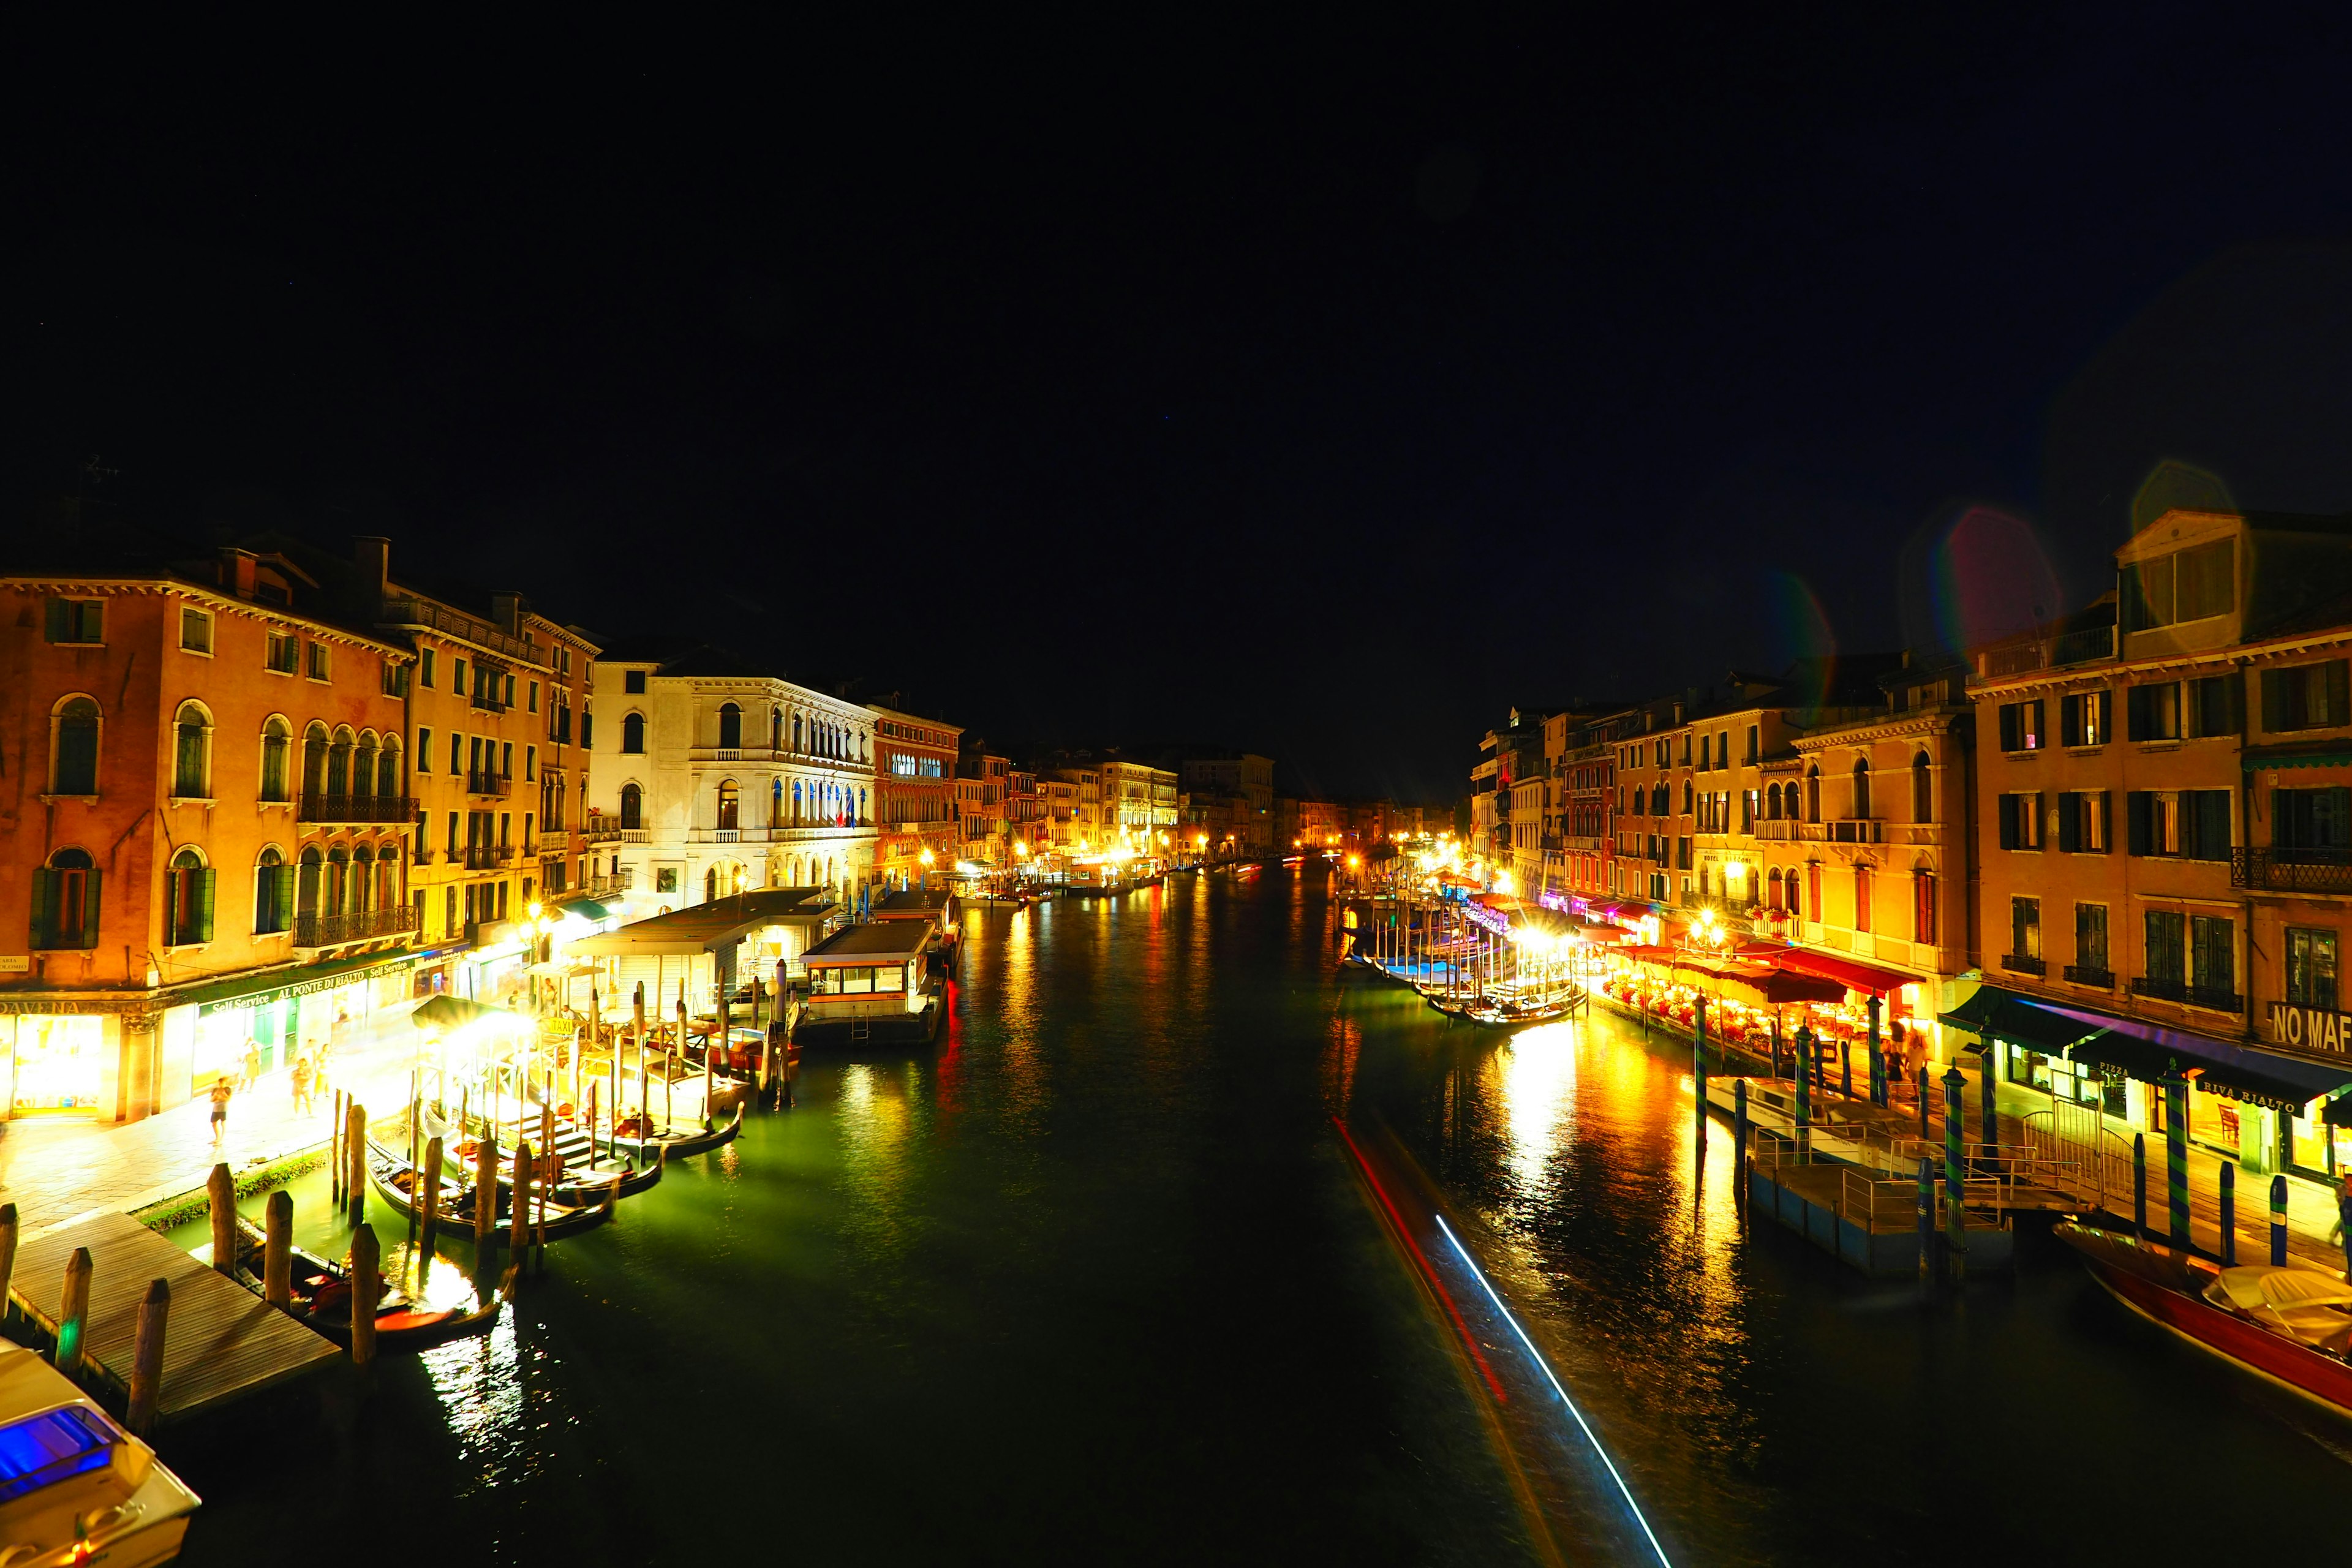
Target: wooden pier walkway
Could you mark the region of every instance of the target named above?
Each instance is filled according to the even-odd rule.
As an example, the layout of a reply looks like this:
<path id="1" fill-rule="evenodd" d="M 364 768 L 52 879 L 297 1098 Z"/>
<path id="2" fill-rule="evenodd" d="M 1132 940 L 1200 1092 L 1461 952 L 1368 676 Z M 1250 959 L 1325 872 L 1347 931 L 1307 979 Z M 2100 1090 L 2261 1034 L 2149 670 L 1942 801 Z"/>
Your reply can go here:
<path id="1" fill-rule="evenodd" d="M 279 1383 L 320 1370 L 344 1353 L 335 1345 L 124 1214 L 106 1214 L 79 1220 L 25 1242 L 19 1253 L 9 1294 L 18 1308 L 52 1336 L 58 1331 L 65 1267 L 76 1247 L 89 1247 L 93 1264 L 83 1347 L 99 1375 L 120 1390 L 128 1388 L 140 1303 L 152 1279 L 167 1279 L 172 1294 L 157 1412 L 159 1423 L 182 1419 Z"/>

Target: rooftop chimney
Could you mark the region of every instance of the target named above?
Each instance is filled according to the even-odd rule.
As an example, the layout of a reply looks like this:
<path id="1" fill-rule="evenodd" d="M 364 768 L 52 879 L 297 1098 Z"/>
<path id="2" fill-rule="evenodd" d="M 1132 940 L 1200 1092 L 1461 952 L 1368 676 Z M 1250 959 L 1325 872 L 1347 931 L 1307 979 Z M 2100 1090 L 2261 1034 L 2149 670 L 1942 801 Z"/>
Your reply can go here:
<path id="1" fill-rule="evenodd" d="M 523 635 L 521 620 L 528 608 L 527 599 L 518 593 L 503 592 L 491 595 L 492 618 L 496 625 L 511 635 L 519 637 Z"/>
<path id="2" fill-rule="evenodd" d="M 250 551 L 225 546 L 219 550 L 220 584 L 224 590 L 241 599 L 250 599 L 254 596 L 257 557 Z"/>
<path id="3" fill-rule="evenodd" d="M 389 539 L 382 536 L 356 536 L 353 541 L 353 559 L 361 578 L 360 589 L 366 612 L 371 618 L 380 615 L 388 588 Z"/>

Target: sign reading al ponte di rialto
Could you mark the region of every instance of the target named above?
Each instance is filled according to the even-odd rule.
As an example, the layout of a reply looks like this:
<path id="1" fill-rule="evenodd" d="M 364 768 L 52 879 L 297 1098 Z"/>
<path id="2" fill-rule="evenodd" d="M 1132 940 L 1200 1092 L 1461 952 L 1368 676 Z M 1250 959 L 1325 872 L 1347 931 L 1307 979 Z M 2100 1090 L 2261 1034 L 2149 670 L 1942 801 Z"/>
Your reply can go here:
<path id="1" fill-rule="evenodd" d="M 2271 1032 L 2273 1042 L 2302 1050 L 2344 1054 L 2352 1051 L 2352 1015 L 2274 1002 L 2271 1005 Z"/>

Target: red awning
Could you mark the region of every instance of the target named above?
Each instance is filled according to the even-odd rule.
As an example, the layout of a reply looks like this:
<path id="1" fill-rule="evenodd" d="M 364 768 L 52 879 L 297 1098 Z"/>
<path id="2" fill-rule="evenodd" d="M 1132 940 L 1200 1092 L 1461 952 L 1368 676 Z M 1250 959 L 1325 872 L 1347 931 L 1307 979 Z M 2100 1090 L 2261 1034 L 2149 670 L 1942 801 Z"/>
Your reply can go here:
<path id="1" fill-rule="evenodd" d="M 1919 981 L 1918 976 L 1856 961 L 1801 949 L 1790 949 L 1780 953 L 1777 960 L 1784 968 L 1836 981 L 1853 990 L 1885 994 Z"/>

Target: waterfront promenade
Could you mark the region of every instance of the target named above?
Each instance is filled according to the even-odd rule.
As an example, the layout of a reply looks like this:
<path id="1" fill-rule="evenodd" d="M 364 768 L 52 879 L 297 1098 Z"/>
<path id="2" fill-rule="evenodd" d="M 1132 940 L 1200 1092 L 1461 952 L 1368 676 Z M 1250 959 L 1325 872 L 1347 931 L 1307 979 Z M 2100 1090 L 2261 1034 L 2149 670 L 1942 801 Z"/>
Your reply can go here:
<path id="1" fill-rule="evenodd" d="M 237 1093 L 230 1106 L 225 1136 L 216 1146 L 211 1136 L 208 1100 L 203 1096 L 141 1121 L 121 1125 L 33 1118 L 0 1123 L 0 1200 L 17 1204 L 20 1226 L 27 1238 L 85 1214 L 121 1213 L 202 1185 L 214 1163 L 225 1162 L 236 1173 L 324 1142 L 330 1135 L 335 1088 L 355 1094 L 365 1103 L 391 1110 L 405 1101 L 415 1041 L 406 1004 L 356 1020 L 352 1038 L 333 1062 L 334 1082 L 307 1114 L 296 1111 L 287 1068 L 267 1074 L 255 1088 Z"/>

